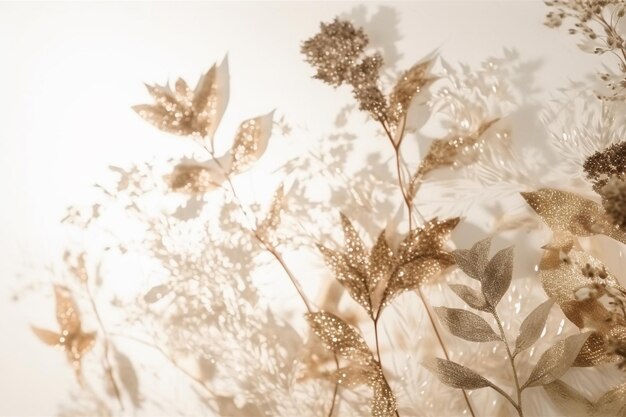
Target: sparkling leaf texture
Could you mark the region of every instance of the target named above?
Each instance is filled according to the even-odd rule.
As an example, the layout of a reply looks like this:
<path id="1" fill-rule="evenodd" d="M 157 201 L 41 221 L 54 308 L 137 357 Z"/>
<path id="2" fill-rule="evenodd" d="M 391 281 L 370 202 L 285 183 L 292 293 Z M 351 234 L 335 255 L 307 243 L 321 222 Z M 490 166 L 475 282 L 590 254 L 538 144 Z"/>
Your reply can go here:
<path id="1" fill-rule="evenodd" d="M 554 301 L 548 300 L 537 307 L 525 318 L 520 327 L 520 331 L 515 343 L 515 354 L 523 351 L 531 347 L 539 338 L 544 328 L 551 309 L 554 304 Z"/>
<path id="2" fill-rule="evenodd" d="M 477 373 L 466 367 L 448 360 L 438 358 L 434 358 L 422 364 L 440 379 L 439 380 L 443 383 L 451 387 L 456 388 L 472 390 L 492 386 L 490 382 Z"/>
<path id="3" fill-rule="evenodd" d="M 496 334 L 488 323 L 481 317 L 471 312 L 460 309 L 455 309 L 443 307 L 437 307 L 435 310 L 439 318 L 440 323 L 451 333 L 456 336 L 469 341 L 478 342 L 500 341 L 500 337 Z"/>
<path id="4" fill-rule="evenodd" d="M 512 279 L 513 269 L 513 248 L 511 247 L 500 251 L 490 260 L 485 269 L 482 281 L 482 290 L 486 300 L 491 306 L 495 307 L 509 288 Z"/>
<path id="5" fill-rule="evenodd" d="M 572 365 L 576 359 L 580 350 L 591 333 L 582 333 L 582 334 L 571 336 L 563 340 L 558 342 L 543 353 L 524 385 L 530 387 L 549 384 L 560 378 Z"/>

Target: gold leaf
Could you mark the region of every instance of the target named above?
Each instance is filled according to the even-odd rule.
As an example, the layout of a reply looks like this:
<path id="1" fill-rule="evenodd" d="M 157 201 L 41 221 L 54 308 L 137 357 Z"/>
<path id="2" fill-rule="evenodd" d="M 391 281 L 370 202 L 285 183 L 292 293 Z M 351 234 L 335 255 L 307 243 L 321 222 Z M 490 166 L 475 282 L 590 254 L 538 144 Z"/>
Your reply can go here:
<path id="1" fill-rule="evenodd" d="M 410 181 L 410 185 L 411 195 L 414 195 L 414 191 L 417 187 L 418 183 L 429 173 L 440 168 L 448 166 L 454 166 L 459 164 L 459 157 L 463 152 L 473 148 L 478 144 L 481 136 L 495 123 L 500 119 L 495 119 L 483 123 L 476 131 L 466 135 L 456 135 L 450 138 L 444 139 L 437 139 L 432 142 L 427 154 L 423 159 Z"/>
<path id="2" fill-rule="evenodd" d="M 68 288 L 60 285 L 55 285 L 54 288 L 56 303 L 56 317 L 61 329 L 61 334 L 74 334 L 80 331 L 81 323 L 79 313 L 70 291 Z"/>
<path id="3" fill-rule="evenodd" d="M 512 280 L 513 266 L 513 246 L 497 252 L 489 262 L 486 268 L 482 281 L 482 291 L 488 303 L 495 308 L 508 289 Z"/>
<path id="4" fill-rule="evenodd" d="M 225 59 L 218 69 L 214 64 L 209 71 L 200 78 L 193 93 L 191 92 L 186 82 L 180 78 L 176 81 L 173 92 L 169 86 L 146 85 L 148 91 L 155 101 L 153 105 L 148 104 L 133 106 L 133 108 L 140 116 L 160 130 L 182 136 L 198 136 L 202 137 L 213 136 L 227 104 L 227 62 Z M 222 83 L 222 92 L 218 91 L 218 70 L 226 75 L 226 82 Z"/>
<path id="5" fill-rule="evenodd" d="M 423 228 L 414 230 L 401 242 L 395 262 L 396 266 L 384 291 L 382 305 L 386 307 L 396 296 L 405 291 L 415 289 L 450 266 L 454 264 L 452 256 L 443 249 L 443 245 L 448 238 L 451 232 L 459 222 L 460 218 L 452 218 L 440 221 L 434 219 L 428 222 Z"/>
<path id="6" fill-rule="evenodd" d="M 568 231 L 575 235 L 584 237 L 599 234 L 603 234 L 626 244 L 626 234 L 608 220 L 601 205 L 572 193 L 554 189 L 545 188 L 534 192 L 526 192 L 520 194 L 553 231 Z"/>
<path id="7" fill-rule="evenodd" d="M 321 311 L 319 312 L 309 313 L 305 316 L 309 324 L 318 337 L 325 343 L 328 349 L 342 356 L 355 362 L 360 365 L 365 366 L 375 363 L 374 359 L 367 345 L 357 330 L 332 313 Z"/>
<path id="8" fill-rule="evenodd" d="M 466 367 L 451 361 L 439 358 L 434 358 L 424 362 L 422 365 L 435 374 L 442 383 L 451 387 L 470 390 L 493 386 L 491 382 L 472 370 Z"/>
<path id="9" fill-rule="evenodd" d="M 267 238 L 269 233 L 277 229 L 280 223 L 284 202 L 284 186 L 281 184 L 274 193 L 270 206 L 264 219 L 257 227 L 257 233 L 264 238 Z"/>
<path id="10" fill-rule="evenodd" d="M 622 384 L 602 396 L 595 404 L 596 416 L 613 416 L 622 417 L 626 416 L 626 384 Z"/>
<path id="11" fill-rule="evenodd" d="M 489 261 L 488 256 L 491 243 L 491 237 L 489 237 L 480 241 L 473 245 L 471 249 L 461 249 L 455 250 L 452 254 L 456 263 L 462 271 L 470 277 L 477 280 L 481 281 L 483 273 Z"/>
<path id="12" fill-rule="evenodd" d="M 563 414 L 572 417 L 588 417 L 593 415 L 594 409 L 594 404 L 573 388 L 559 379 L 549 384 L 542 386 L 552 401 Z"/>
<path id="13" fill-rule="evenodd" d="M 371 403 L 371 411 L 372 417 L 394 417 L 397 409 L 397 403 L 392 391 L 381 375 L 372 386 L 373 390 L 373 397 Z"/>
<path id="14" fill-rule="evenodd" d="M 57 333 L 44 329 L 39 328 L 34 326 L 30 326 L 35 335 L 44 343 L 50 346 L 61 346 L 61 335 Z"/>
<path id="15" fill-rule="evenodd" d="M 573 364 L 580 350 L 591 333 L 584 333 L 572 336 L 558 342 L 547 350 L 540 358 L 523 387 L 531 387 L 548 384 L 560 378 Z"/>
<path id="16" fill-rule="evenodd" d="M 367 285 L 367 272 L 364 265 L 358 265 L 350 255 L 337 251 L 332 250 L 320 245 L 319 248 L 322 253 L 327 264 L 333 271 L 337 280 L 344 286 L 354 300 L 364 307 L 371 316 L 373 311 L 369 294 L 369 289 Z"/>
<path id="17" fill-rule="evenodd" d="M 452 334 L 465 340 L 476 342 L 483 342 L 498 341 L 502 339 L 496 334 L 488 323 L 481 317 L 469 311 L 444 307 L 436 307 L 435 310 L 441 324 Z"/>
<path id="18" fill-rule="evenodd" d="M 231 171 L 237 173 L 246 169 L 260 158 L 266 150 L 271 132 L 272 124 L 273 112 L 266 115 L 244 121 L 240 125 L 236 133 L 233 145 L 230 151 L 232 159 Z"/>
<path id="19" fill-rule="evenodd" d="M 519 334 L 516 340 L 514 356 L 532 346 L 539 338 L 545 326 L 550 310 L 554 304 L 554 300 L 548 300 L 537 307 L 525 318 L 521 325 Z"/>
<path id="20" fill-rule="evenodd" d="M 414 97 L 436 79 L 429 71 L 435 59 L 431 58 L 423 62 L 418 63 L 402 74 L 393 89 L 389 97 L 389 104 L 388 119 L 393 124 L 397 124 L 402 118 L 406 116 L 407 111 Z"/>
<path id="21" fill-rule="evenodd" d="M 387 242 L 384 228 L 379 235 L 370 253 L 369 262 L 369 283 L 368 283 L 372 308 L 375 312 L 380 307 L 390 275 L 395 265 L 395 259 L 394 254 Z"/>
<path id="22" fill-rule="evenodd" d="M 484 295 L 479 291 L 473 289 L 465 285 L 459 284 L 451 284 L 449 286 L 454 293 L 471 307 L 478 310 L 483 311 L 488 311 L 489 306 L 486 301 Z"/>

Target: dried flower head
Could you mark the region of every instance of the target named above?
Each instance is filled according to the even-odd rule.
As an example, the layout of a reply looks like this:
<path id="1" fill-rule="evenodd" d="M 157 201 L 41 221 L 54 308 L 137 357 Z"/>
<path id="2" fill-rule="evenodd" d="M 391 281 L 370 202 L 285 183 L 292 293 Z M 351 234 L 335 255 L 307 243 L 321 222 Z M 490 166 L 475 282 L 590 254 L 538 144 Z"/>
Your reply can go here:
<path id="1" fill-rule="evenodd" d="M 336 18 L 330 23 L 320 23 L 320 32 L 312 38 L 305 41 L 302 46 L 301 51 L 306 56 L 306 60 L 317 70 L 316 78 L 336 87 L 351 81 L 353 72 L 357 65 L 358 60 L 368 42 L 368 37 L 361 28 L 357 29 L 349 22 Z"/>
<path id="2" fill-rule="evenodd" d="M 612 176 L 600 190 L 603 206 L 613 224 L 614 224 L 621 228 L 626 230 L 626 176 Z"/>
<path id="3" fill-rule="evenodd" d="M 626 141 L 614 144 L 601 151 L 595 153 L 587 158 L 583 165 L 585 171 L 589 180 L 593 182 L 593 187 L 596 192 L 601 193 L 601 189 L 606 185 L 610 177 L 626 175 Z"/>

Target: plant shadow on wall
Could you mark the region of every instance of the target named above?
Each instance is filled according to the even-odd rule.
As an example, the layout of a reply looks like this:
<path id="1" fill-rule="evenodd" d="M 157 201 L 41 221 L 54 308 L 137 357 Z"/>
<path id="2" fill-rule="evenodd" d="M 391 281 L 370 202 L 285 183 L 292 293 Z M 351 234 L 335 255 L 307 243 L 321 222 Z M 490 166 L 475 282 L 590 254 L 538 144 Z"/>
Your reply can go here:
<path id="1" fill-rule="evenodd" d="M 172 85 L 146 85 L 154 103 L 135 106 L 134 110 L 157 129 L 178 136 L 190 152 L 169 161 L 142 162 L 127 168 L 111 167 L 111 178 L 95 187 L 99 194 L 91 207 L 71 207 L 65 220 L 79 237 L 63 256 L 69 274 L 54 287 L 59 332 L 33 327 L 41 341 L 64 349 L 81 385 L 61 415 L 165 414 L 242 416 L 375 415 L 521 415 L 546 393 L 559 408 L 584 402 L 574 388 L 559 379 L 572 365 L 588 366 L 617 360 L 624 323 L 601 299 L 623 300 L 623 290 L 598 262 L 580 250 L 577 238 L 602 233 L 624 243 L 624 232 L 604 217 L 603 207 L 570 193 L 544 188 L 539 175 L 552 160 L 540 156 L 538 109 L 529 94 L 539 62 L 522 62 L 513 50 L 487 60 L 478 68 L 451 65 L 434 52 L 407 69 L 399 69 L 397 16 L 391 8 L 381 8 L 369 18 L 363 6 L 347 15 L 321 25 L 319 33 L 302 43 L 302 53 L 321 82 L 353 92 L 355 105 L 344 107 L 336 117 L 335 131 L 325 135 L 296 130 L 274 112 L 244 120 L 234 133 L 219 128 L 230 103 L 227 59 L 211 67 L 192 88 L 181 78 Z M 528 210 L 517 217 L 503 216 L 504 208 L 495 208 L 491 229 L 482 230 L 468 220 L 470 193 L 518 199 L 520 207 L 524 198 L 555 233 L 568 232 L 547 246 L 539 274 L 549 299 L 526 291 L 538 281 L 513 279 L 513 249 L 504 249 L 489 258 L 490 240 L 482 240 L 470 250 L 453 250 L 450 237 L 458 225 L 471 232 L 472 242 L 456 239 L 460 246 L 471 246 L 476 236 L 539 226 Z M 623 384 L 587 407 L 589 413 L 618 413 Z M 274 143 L 293 154 L 259 181 L 263 154 L 275 152 Z M 573 324 L 567 337 L 556 330 L 562 315 L 551 308 L 555 301 Z M 384 36 L 373 38 L 367 27 L 385 22 Z M 291 146 L 295 137 L 314 137 L 307 148 Z M 316 296 L 304 290 L 312 280 L 324 283 Z M 593 171 L 601 181 L 616 157 Z M 427 369 L 460 392 L 442 389 Z M 475 282 L 467 282 L 451 271 L 455 264 Z M 585 300 L 573 297 L 582 287 L 593 290 Z M 522 322 L 512 300 L 516 296 L 526 314 Z M 614 208 L 618 184 L 605 193 Z M 574 335 L 592 318 L 597 328 Z M 554 199 L 568 212 L 554 215 Z M 478 313 L 462 309 L 455 295 Z M 183 381 L 173 394 L 170 380 Z M 511 331 L 517 335 L 515 345 L 506 341 Z M 605 340 L 617 347 L 607 354 Z"/>

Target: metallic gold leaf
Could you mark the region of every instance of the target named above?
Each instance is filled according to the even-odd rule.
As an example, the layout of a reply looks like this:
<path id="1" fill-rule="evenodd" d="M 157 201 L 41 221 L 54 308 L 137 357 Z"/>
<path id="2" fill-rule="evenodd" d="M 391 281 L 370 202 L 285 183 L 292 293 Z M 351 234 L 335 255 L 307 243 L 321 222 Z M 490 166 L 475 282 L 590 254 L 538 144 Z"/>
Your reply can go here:
<path id="1" fill-rule="evenodd" d="M 233 145 L 230 151 L 232 162 L 231 170 L 236 173 L 240 172 L 246 169 L 253 163 L 259 159 L 266 150 L 271 133 L 273 112 L 266 115 L 244 121 L 240 125 L 236 133 Z"/>
<path id="2" fill-rule="evenodd" d="M 349 256 L 339 251 L 332 250 L 320 245 L 318 246 L 324 257 L 326 263 L 333 271 L 338 282 L 340 282 L 354 300 L 366 309 L 371 316 L 373 312 L 367 284 L 367 273 L 361 268 L 354 268 L 350 266 Z"/>
<path id="3" fill-rule="evenodd" d="M 472 370 L 464 366 L 448 360 L 439 358 L 434 358 L 424 362 L 423 365 L 425 367 L 437 376 L 440 381 L 446 385 L 455 388 L 471 390 L 476 389 L 493 386 L 491 382 Z"/>
<path id="4" fill-rule="evenodd" d="M 284 202 L 284 186 L 281 184 L 274 193 L 273 197 L 266 215 L 262 222 L 257 226 L 257 233 L 264 238 L 268 238 L 268 234 L 276 230 L 280 223 Z"/>
<path id="5" fill-rule="evenodd" d="M 443 245 L 448 238 L 451 232 L 459 222 L 460 218 L 452 218 L 440 221 L 436 219 L 431 220 L 422 228 L 414 230 L 401 242 L 395 261 L 395 268 L 384 291 L 382 305 L 386 307 L 396 296 L 405 291 L 415 289 L 453 264 L 454 260 L 450 254 L 443 249 Z"/>
<path id="6" fill-rule="evenodd" d="M 488 263 L 489 259 L 488 257 L 491 244 L 491 236 L 474 244 L 471 249 L 461 249 L 455 250 L 452 254 L 456 263 L 462 271 L 472 278 L 481 281 L 483 273 Z"/>
<path id="7" fill-rule="evenodd" d="M 360 365 L 370 365 L 375 363 L 374 359 L 367 345 L 357 330 L 332 313 L 321 311 L 313 313 L 309 313 L 305 316 L 312 329 L 330 350 L 345 358 L 349 359 Z"/>
<path id="8" fill-rule="evenodd" d="M 570 417 L 589 417 L 593 415 L 594 411 L 594 404 L 573 388 L 559 379 L 549 384 L 543 386 L 543 388 L 546 392 L 551 400 L 561 412 Z"/>
<path id="9" fill-rule="evenodd" d="M 55 332 L 33 326 L 30 326 L 32 330 L 39 339 L 44 343 L 50 346 L 61 346 L 61 335 Z"/>
<path id="10" fill-rule="evenodd" d="M 81 326 L 81 322 L 78 310 L 70 291 L 67 287 L 59 285 L 55 285 L 54 290 L 56 302 L 56 317 L 61 329 L 61 333 L 65 335 L 70 334 L 74 334 L 80 331 Z"/>
<path id="11" fill-rule="evenodd" d="M 454 293 L 471 307 L 478 310 L 483 311 L 488 311 L 488 305 L 484 296 L 481 292 L 473 289 L 465 285 L 459 284 L 451 284 L 449 286 Z"/>
<path id="12" fill-rule="evenodd" d="M 547 350 L 540 358 L 523 387 L 531 387 L 548 384 L 560 378 L 573 364 L 580 350 L 591 333 L 584 333 L 572 336 L 558 342 Z"/>
<path id="13" fill-rule="evenodd" d="M 372 417 L 394 417 L 397 409 L 397 403 L 394 395 L 391 389 L 381 375 L 372 386 L 373 390 L 373 397 L 371 403 L 371 411 Z"/>
<path id="14" fill-rule="evenodd" d="M 182 136 L 213 137 L 225 109 L 228 99 L 228 75 L 227 60 L 225 59 L 219 67 L 213 65 L 209 71 L 200 78 L 193 93 L 183 79 L 177 79 L 173 92 L 169 86 L 146 85 L 148 91 L 155 101 L 153 105 L 148 104 L 133 106 L 133 108 L 140 116 L 160 130 Z M 225 80 L 220 83 L 218 72 L 224 75 Z"/>
<path id="15" fill-rule="evenodd" d="M 622 417 L 626 416 L 626 384 L 622 384 L 605 394 L 595 403 L 595 416 L 611 416 Z"/>
<path id="16" fill-rule="evenodd" d="M 512 280 L 513 266 L 513 246 L 497 252 L 489 262 L 485 270 L 482 282 L 482 291 L 488 303 L 495 308 L 508 289 Z"/>
<path id="17" fill-rule="evenodd" d="M 514 356 L 532 346 L 539 338 L 545 326 L 550 310 L 554 304 L 554 300 L 548 300 L 537 307 L 525 318 L 520 327 L 520 331 L 515 344 L 515 349 Z"/>
<path id="18" fill-rule="evenodd" d="M 369 262 L 369 281 L 368 285 L 370 293 L 370 299 L 373 311 L 377 311 L 381 305 L 383 298 L 385 289 L 388 283 L 391 273 L 395 266 L 395 256 L 388 244 L 386 238 L 385 230 L 383 229 L 379 235 L 370 253 Z"/>
<path id="19" fill-rule="evenodd" d="M 483 342 L 498 341 L 502 339 L 496 334 L 488 323 L 481 317 L 469 311 L 444 307 L 435 307 L 435 311 L 441 324 L 452 334 L 465 340 L 476 342 Z"/>
<path id="20" fill-rule="evenodd" d="M 436 79 L 429 71 L 435 59 L 433 58 L 416 64 L 402 74 L 393 89 L 389 97 L 389 103 L 388 120 L 393 124 L 397 124 L 402 118 L 406 116 L 407 111 L 414 97 Z"/>
<path id="21" fill-rule="evenodd" d="M 553 231 L 568 231 L 578 236 L 590 236 L 598 234 L 603 234 L 626 244 L 626 233 L 610 222 L 607 218 L 601 205 L 572 193 L 554 189 L 545 188 L 534 192 L 526 192 L 520 194 Z"/>

